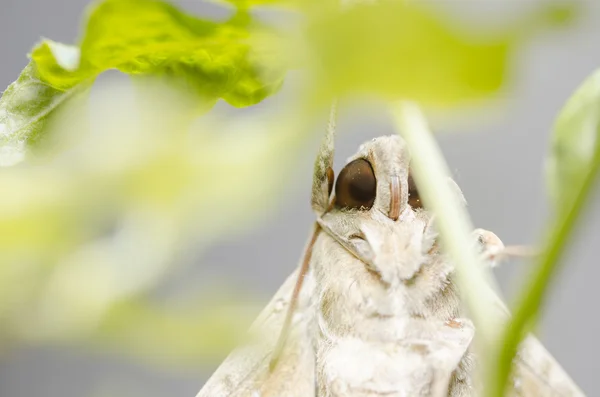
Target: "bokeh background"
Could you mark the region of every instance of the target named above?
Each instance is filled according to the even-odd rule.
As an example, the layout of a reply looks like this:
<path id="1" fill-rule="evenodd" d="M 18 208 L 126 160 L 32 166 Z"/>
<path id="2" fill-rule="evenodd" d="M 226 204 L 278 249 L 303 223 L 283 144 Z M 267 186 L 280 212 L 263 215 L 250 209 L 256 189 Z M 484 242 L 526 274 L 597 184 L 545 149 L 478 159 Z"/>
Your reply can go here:
<path id="1" fill-rule="evenodd" d="M 600 4 L 591 0 L 586 3 L 585 12 L 573 25 L 539 34 L 522 47 L 511 64 L 512 78 L 501 106 L 485 114 L 462 115 L 461 120 L 433 120 L 440 143 L 456 179 L 467 199 L 474 225 L 494 231 L 507 244 L 535 244 L 539 239 L 549 210 L 544 182 L 543 164 L 554 117 L 577 86 L 600 65 Z M 295 171 L 280 188 L 271 208 L 250 228 L 231 234 L 194 255 L 186 256 L 186 265 L 165 283 L 160 294 L 185 289 L 193 280 L 209 285 L 212 279 L 229 279 L 253 292 L 259 302 L 265 303 L 295 266 L 301 254 L 313 218 L 309 206 L 309 193 L 314 155 L 320 139 L 316 134 L 304 151 Z M 183 368 L 158 366 L 83 347 L 53 346 L 3 346 L 0 350 L 0 396 L 132 396 L 195 395 L 218 362 Z M 595 194 L 590 208 L 567 255 L 565 266 L 556 278 L 537 333 L 548 349 L 589 396 L 600 394 L 600 386 L 597 382 L 600 324 L 597 314 L 600 272 L 598 252 L 600 241 L 600 196 Z M 77 37 L 81 15 L 88 2 L 84 0 L 0 0 L 0 88 L 14 81 L 27 62 L 26 54 L 41 36 L 68 43 Z M 346 160 L 364 140 L 394 132 L 389 119 L 375 107 L 365 106 L 341 117 L 337 147 L 336 170 L 340 170 Z M 534 1 L 453 1 L 438 2 L 452 13 L 485 20 L 510 19 L 535 5 Z M 292 73 L 282 92 L 253 108 L 238 110 L 220 102 L 212 112 L 230 116 L 273 111 L 282 97 L 293 95 L 298 77 Z M 495 271 L 509 302 L 527 271 L 527 263 L 507 263 Z M 176 2 L 186 10 L 218 17 L 220 9 L 213 4 L 189 0 Z M 107 73 L 101 81 L 121 78 L 115 73 Z M 266 169 L 257 179 L 269 177 Z"/>

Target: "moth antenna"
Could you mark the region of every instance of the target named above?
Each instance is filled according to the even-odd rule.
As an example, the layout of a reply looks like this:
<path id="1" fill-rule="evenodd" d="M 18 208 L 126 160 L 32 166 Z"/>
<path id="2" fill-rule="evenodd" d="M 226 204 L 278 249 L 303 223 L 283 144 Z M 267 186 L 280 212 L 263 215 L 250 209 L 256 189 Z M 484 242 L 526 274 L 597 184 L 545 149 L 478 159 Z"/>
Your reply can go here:
<path id="1" fill-rule="evenodd" d="M 269 366 L 271 373 L 276 367 L 280 358 L 291 330 L 291 322 L 298 303 L 299 295 L 306 275 L 309 269 L 309 265 L 312 253 L 312 249 L 319 233 L 320 227 L 318 223 L 315 224 L 311 238 L 305 250 L 301 266 L 288 308 L 282 329 L 275 347 L 273 353 Z"/>
<path id="2" fill-rule="evenodd" d="M 319 216 L 325 213 L 330 207 L 329 200 L 333 187 L 334 180 L 333 163 L 335 144 L 335 137 L 337 113 L 337 100 L 334 100 L 331 105 L 326 133 L 321 143 L 314 167 L 312 192 L 311 197 L 311 205 L 313 209 Z M 291 330 L 291 322 L 298 303 L 299 296 L 305 277 L 308 272 L 312 249 L 320 230 L 318 223 L 315 223 L 314 229 L 310 241 L 305 250 L 303 260 L 286 315 L 283 326 L 276 345 L 269 365 L 270 371 L 274 370 L 282 353 Z"/>
<path id="3" fill-rule="evenodd" d="M 329 208 L 329 199 L 333 186 L 334 179 L 333 166 L 335 143 L 335 137 L 337 113 L 337 100 L 334 100 L 330 109 L 328 124 L 325 135 L 321 143 L 314 166 L 312 193 L 311 196 L 311 205 L 313 209 L 318 215 L 322 215 Z"/>

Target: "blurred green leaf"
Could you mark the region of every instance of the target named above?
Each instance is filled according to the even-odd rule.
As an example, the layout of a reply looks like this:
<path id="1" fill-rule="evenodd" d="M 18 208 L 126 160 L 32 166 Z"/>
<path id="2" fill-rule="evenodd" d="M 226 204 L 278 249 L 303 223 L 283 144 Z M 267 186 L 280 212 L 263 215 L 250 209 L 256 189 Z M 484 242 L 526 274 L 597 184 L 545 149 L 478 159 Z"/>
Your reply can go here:
<path id="1" fill-rule="evenodd" d="M 582 3 L 575 1 L 566 0 L 562 1 L 553 1 L 545 4 L 540 13 L 540 21 L 550 27 L 559 27 L 568 26 L 580 17 L 582 13 Z"/>
<path id="2" fill-rule="evenodd" d="M 88 88 L 99 74 L 111 68 L 134 76 L 164 76 L 199 97 L 202 111 L 220 98 L 238 107 L 256 104 L 279 89 L 282 85 L 285 69 L 276 59 L 267 41 L 268 29 L 253 21 L 247 13 L 240 12 L 227 21 L 222 23 L 196 18 L 180 11 L 168 2 L 153 0 L 103 0 L 92 7 L 85 25 L 84 34 L 79 48 L 45 40 L 33 49 L 30 63 L 16 82 L 8 88 L 0 101 L 0 153 L 3 163 L 10 164 L 20 161 L 25 144 L 39 139 L 48 119 L 63 102 L 74 93 Z"/>
<path id="3" fill-rule="evenodd" d="M 20 161 L 23 157 L 25 145 L 38 138 L 42 130 L 56 109 L 60 107 L 67 100 L 79 92 L 84 92 L 91 86 L 90 81 L 82 80 L 79 85 L 68 88 L 61 88 L 53 86 L 40 78 L 36 64 L 32 60 L 22 72 L 18 79 L 7 88 L 0 99 L 0 166 L 11 165 Z M 44 47 L 47 54 L 55 43 L 46 41 L 37 48 Z M 79 51 L 76 47 L 61 47 L 75 53 Z M 68 62 L 61 58 L 59 53 L 55 63 Z"/>
<path id="4" fill-rule="evenodd" d="M 98 3 L 91 11 L 81 45 L 82 60 L 81 67 L 72 77 L 94 75 L 111 68 L 133 75 L 165 75 L 179 77 L 198 94 L 210 100 L 222 98 L 234 106 L 247 106 L 257 103 L 278 90 L 282 83 L 283 75 L 281 70 L 270 70 L 259 62 L 259 54 L 252 53 L 250 44 L 253 30 L 266 29 L 255 23 L 246 13 L 238 13 L 226 22 L 220 23 L 194 17 L 182 12 L 168 2 L 153 0 L 105 0 Z M 48 81 L 59 86 L 73 84 L 68 80 L 51 72 L 51 64 L 40 68 L 40 74 Z"/>
<path id="5" fill-rule="evenodd" d="M 551 145 L 551 154 L 548 160 L 547 181 L 554 204 L 559 211 L 567 205 L 579 191 L 588 173 L 593 169 L 595 160 L 600 149 L 600 69 L 584 81 L 568 101 L 556 120 Z"/>
<path id="6" fill-rule="evenodd" d="M 310 7 L 326 6 L 328 7 L 335 6 L 339 6 L 341 0 L 211 0 L 217 3 L 228 3 L 242 10 L 257 7 L 265 7 L 263 6 L 301 10 L 306 10 Z"/>
<path id="7" fill-rule="evenodd" d="M 229 3 L 237 7 L 242 8 L 247 8 L 256 6 L 271 5 L 287 5 L 293 2 L 290 0 L 220 0 L 220 2 L 224 2 Z"/>
<path id="8" fill-rule="evenodd" d="M 222 359 L 224 354 L 248 338 L 247 331 L 260 310 L 260 306 L 248 304 L 253 300 L 250 296 L 239 297 L 230 306 L 210 296 L 204 299 L 213 303 L 207 308 L 201 308 L 196 305 L 185 308 L 176 308 L 138 300 L 130 301 L 115 305 L 90 337 L 94 339 L 93 344 L 104 349 L 109 349 L 122 355 L 127 354 L 161 365 L 179 366 L 203 364 Z M 240 302 L 246 302 L 245 306 Z"/>
<path id="9" fill-rule="evenodd" d="M 48 134 L 67 144 L 42 162 L 27 161 L 16 167 L 0 167 L 0 323 L 0 338 L 7 336 L 15 343 L 98 342 L 143 358 L 153 354 L 158 362 L 172 346 L 170 360 L 201 362 L 219 354 L 234 341 L 235 333 L 246 328 L 235 324 L 242 317 L 215 319 L 219 313 L 188 316 L 191 310 L 180 316 L 152 306 L 136 306 L 128 303 L 150 300 L 145 296 L 171 274 L 186 247 L 198 255 L 205 246 L 224 236 L 230 237 L 272 212 L 281 196 L 283 184 L 292 171 L 297 147 L 310 136 L 297 130 L 306 118 L 292 112 L 281 112 L 268 119 L 239 115 L 236 119 L 237 125 L 216 115 L 198 120 L 191 128 L 185 111 L 195 100 L 164 80 L 142 79 L 133 90 L 121 81 L 98 83 L 89 102 L 94 104 L 90 118 L 79 117 L 91 110 L 74 102 L 67 103 L 48 128 Z M 213 295 L 211 305 L 222 308 L 220 300 Z M 173 340 L 158 345 L 162 333 Z M 269 177 L 257 183 L 256 176 L 264 174 L 267 169 Z M 292 123 L 288 129 L 280 130 L 283 123 Z M 224 331 L 229 325 L 231 336 Z M 93 128 L 87 128 L 92 118 Z"/>
<path id="10" fill-rule="evenodd" d="M 501 86 L 505 77 L 507 58 L 512 43 L 508 35 L 491 37 L 466 31 L 442 15 L 416 2 L 383 2 L 374 4 L 358 4 L 345 11 L 318 18 L 308 29 L 309 44 L 318 58 L 314 60 L 321 89 L 327 97 L 351 93 L 378 94 L 388 99 L 409 99 L 418 101 L 424 105 L 445 106 L 484 98 L 497 91 Z"/>
<path id="11" fill-rule="evenodd" d="M 306 33 L 309 52 L 309 62 L 317 78 L 315 99 L 326 104 L 334 97 L 358 94 L 376 95 L 388 100 L 414 100 L 427 107 L 445 108 L 471 104 L 489 98 L 501 89 L 506 80 L 511 56 L 517 46 L 541 31 L 570 24 L 579 14 L 580 9 L 574 1 L 544 3 L 527 13 L 504 23 L 483 24 L 479 21 L 470 21 L 453 17 L 431 2 L 395 1 L 357 1 L 344 2 L 342 7 L 326 2 L 317 11 L 304 7 L 310 18 Z"/>
<path id="12" fill-rule="evenodd" d="M 489 381 L 492 397 L 503 397 L 508 386 L 508 379 L 519 344 L 531 329 L 537 319 L 547 291 L 561 264 L 562 255 L 573 236 L 573 232 L 597 181 L 600 168 L 600 72 L 596 72 L 581 85 L 568 101 L 557 118 L 552 139 L 552 147 L 549 157 L 548 180 L 555 206 L 555 213 L 546 228 L 547 233 L 543 252 L 530 279 L 520 293 L 513 320 L 507 325 L 501 344 L 502 348 L 498 357 L 497 375 Z"/>

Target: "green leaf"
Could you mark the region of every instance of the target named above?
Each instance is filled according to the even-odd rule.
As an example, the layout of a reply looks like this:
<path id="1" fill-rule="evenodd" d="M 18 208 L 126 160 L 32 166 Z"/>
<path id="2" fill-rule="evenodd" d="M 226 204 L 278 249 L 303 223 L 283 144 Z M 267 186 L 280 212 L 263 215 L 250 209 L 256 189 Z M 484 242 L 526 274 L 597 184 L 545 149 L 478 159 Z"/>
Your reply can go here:
<path id="1" fill-rule="evenodd" d="M 92 82 L 82 79 L 78 86 L 67 87 L 63 88 L 54 86 L 41 79 L 35 62 L 31 61 L 22 72 L 18 79 L 7 88 L 0 99 L 0 166 L 11 165 L 20 161 L 24 154 L 24 149 L 27 144 L 38 139 L 46 123 L 57 108 L 76 93 L 88 89 Z M 78 51 L 77 47 L 65 46 L 49 41 L 45 41 L 37 47 L 40 57 L 51 57 L 55 65 L 72 66 Z"/>
<path id="2" fill-rule="evenodd" d="M 341 9 L 328 2 L 320 5 L 320 9 L 309 14 L 313 16 L 307 30 L 308 47 L 313 57 L 311 61 L 320 87 L 318 100 L 328 103 L 331 97 L 359 94 L 376 95 L 387 100 L 414 100 L 424 106 L 443 108 L 459 105 L 470 105 L 478 100 L 487 99 L 500 90 L 507 77 L 510 56 L 516 46 L 536 34 L 549 28 L 566 25 L 577 16 L 578 8 L 573 4 L 544 4 L 508 23 L 488 27 L 475 21 L 471 24 L 453 17 L 430 4 L 407 1 L 372 1 L 346 5 Z"/>
<path id="3" fill-rule="evenodd" d="M 600 148 L 600 69 L 584 81 L 568 101 L 556 120 L 551 145 L 551 155 L 548 160 L 547 179 L 551 197 L 556 208 L 560 208 L 566 206 L 578 192 L 588 172 L 593 168 L 593 164 Z"/>
<path id="4" fill-rule="evenodd" d="M 290 0 L 221 0 L 222 2 L 226 2 L 231 4 L 239 8 L 248 8 L 256 6 L 271 5 L 288 5 L 294 3 Z"/>
<path id="5" fill-rule="evenodd" d="M 285 68 L 278 60 L 267 29 L 251 20 L 248 14 L 241 11 L 225 22 L 221 23 L 196 18 L 182 12 L 168 2 L 153 0 L 106 0 L 97 3 L 92 7 L 79 48 L 45 40 L 33 49 L 30 63 L 16 82 L 7 89 L 0 101 L 0 159 L 5 166 L 21 160 L 26 143 L 39 139 L 48 120 L 63 102 L 73 94 L 88 88 L 99 74 L 110 69 L 116 69 L 133 76 L 147 76 L 164 77 L 200 98 L 198 110 L 206 110 L 208 104 L 213 104 L 220 98 L 237 107 L 254 105 L 275 92 L 282 86 Z"/>
<path id="6" fill-rule="evenodd" d="M 257 103 L 278 90 L 282 83 L 283 73 L 282 69 L 270 70 L 260 63 L 261 55 L 251 50 L 253 33 L 265 30 L 252 21 L 247 14 L 239 13 L 226 22 L 219 23 L 194 17 L 182 12 L 168 2 L 152 0 L 106 0 L 97 4 L 90 12 L 81 46 L 81 65 L 77 70 L 67 71 L 40 53 L 40 48 L 33 52 L 33 58 L 38 64 L 42 79 L 59 88 L 70 88 L 83 79 L 93 77 L 106 70 L 116 69 L 131 75 L 153 75 L 175 77 L 180 79 L 202 97 L 213 101 L 221 97 L 234 106 L 247 106 Z"/>
<path id="7" fill-rule="evenodd" d="M 505 76 L 507 59 L 512 40 L 508 35 L 491 37 L 466 31 L 445 17 L 415 2 L 383 2 L 374 4 L 359 4 L 345 11 L 331 14 L 314 22 L 308 31 L 309 44 L 318 60 L 318 72 L 320 84 L 326 92 L 325 97 L 354 93 L 375 93 L 387 99 L 411 99 L 424 105 L 443 106 L 484 98 L 500 89 Z"/>

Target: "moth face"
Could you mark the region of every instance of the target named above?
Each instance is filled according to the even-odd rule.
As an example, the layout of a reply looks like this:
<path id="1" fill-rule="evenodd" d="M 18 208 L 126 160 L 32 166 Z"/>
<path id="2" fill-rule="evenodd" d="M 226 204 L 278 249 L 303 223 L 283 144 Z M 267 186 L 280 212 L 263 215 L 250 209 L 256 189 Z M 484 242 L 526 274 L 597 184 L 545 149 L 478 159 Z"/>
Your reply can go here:
<path id="1" fill-rule="evenodd" d="M 431 226 L 431 215 L 424 209 L 416 186 L 410 173 L 410 155 L 403 140 L 398 136 L 387 136 L 375 139 L 362 145 L 356 154 L 350 158 L 336 179 L 332 206 L 318 221 L 324 231 L 364 263 L 367 269 L 377 273 L 385 284 L 394 285 L 411 279 L 419 269 L 434 242 L 435 234 Z"/>

